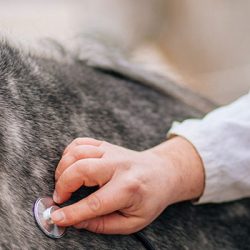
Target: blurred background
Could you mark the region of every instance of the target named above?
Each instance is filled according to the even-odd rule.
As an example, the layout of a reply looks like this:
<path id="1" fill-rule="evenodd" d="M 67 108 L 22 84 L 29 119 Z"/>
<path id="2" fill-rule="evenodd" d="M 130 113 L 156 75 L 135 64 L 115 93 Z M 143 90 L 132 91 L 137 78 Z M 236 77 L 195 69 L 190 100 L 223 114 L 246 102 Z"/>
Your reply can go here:
<path id="1" fill-rule="evenodd" d="M 67 0 L 0 0 L 0 25 L 1 33 L 28 44 L 41 37 L 49 37 L 62 40 L 80 33 L 100 33 L 122 48 L 126 50 L 132 60 L 143 65 L 151 70 L 156 71 L 173 79 L 178 83 L 192 89 L 219 104 L 225 104 L 248 92 L 250 88 L 250 1 L 244 0 L 235 1 L 221 0 L 205 0 L 201 1 L 193 0 Z"/>

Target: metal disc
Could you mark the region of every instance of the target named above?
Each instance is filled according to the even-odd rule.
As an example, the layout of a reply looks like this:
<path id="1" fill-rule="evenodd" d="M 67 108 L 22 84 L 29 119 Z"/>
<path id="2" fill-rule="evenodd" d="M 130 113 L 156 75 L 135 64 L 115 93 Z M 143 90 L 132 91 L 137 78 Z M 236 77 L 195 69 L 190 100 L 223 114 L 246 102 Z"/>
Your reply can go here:
<path id="1" fill-rule="evenodd" d="M 52 213 L 56 210 L 60 208 L 60 207 L 55 204 L 52 198 L 48 197 L 43 197 L 45 198 L 41 198 L 37 199 L 34 205 L 33 211 L 36 222 L 40 229 L 48 236 L 55 239 L 63 237 L 65 233 L 66 229 L 65 227 L 60 227 L 54 224 L 53 223 L 50 217 Z"/>

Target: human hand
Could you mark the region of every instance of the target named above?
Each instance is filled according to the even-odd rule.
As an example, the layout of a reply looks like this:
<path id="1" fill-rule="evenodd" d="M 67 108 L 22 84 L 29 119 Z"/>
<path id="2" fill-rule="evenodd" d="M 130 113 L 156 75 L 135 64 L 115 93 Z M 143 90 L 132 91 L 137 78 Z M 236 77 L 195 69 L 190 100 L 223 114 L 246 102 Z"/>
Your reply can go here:
<path id="1" fill-rule="evenodd" d="M 82 186 L 94 186 L 98 185 L 100 189 L 75 204 L 62 208 L 52 214 L 52 219 L 57 225 L 64 226 L 69 226 L 73 225 L 77 228 L 84 228 L 93 232 L 109 234 L 128 234 L 140 230 L 154 220 L 168 205 L 185 199 L 196 198 L 201 194 L 202 190 L 193 191 L 184 177 L 188 170 L 180 173 L 185 167 L 178 165 L 183 163 L 177 157 L 181 144 L 184 150 L 188 142 L 182 138 L 173 139 L 149 150 L 138 152 L 126 149 L 106 142 L 88 138 L 80 138 L 73 141 L 66 149 L 56 170 L 56 184 L 54 196 L 54 201 L 60 204 L 69 199 L 72 193 Z M 188 186 L 188 190 L 184 189 Z"/>

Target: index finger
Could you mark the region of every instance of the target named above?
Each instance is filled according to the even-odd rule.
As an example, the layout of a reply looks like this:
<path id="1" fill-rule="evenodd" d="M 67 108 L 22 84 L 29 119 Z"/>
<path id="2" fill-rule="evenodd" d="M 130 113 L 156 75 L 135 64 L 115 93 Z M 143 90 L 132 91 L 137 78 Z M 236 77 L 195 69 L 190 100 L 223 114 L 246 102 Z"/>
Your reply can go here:
<path id="1" fill-rule="evenodd" d="M 131 193 L 127 192 L 124 192 L 123 188 L 118 181 L 111 180 L 104 186 L 86 198 L 72 205 L 59 209 L 53 213 L 51 217 L 54 223 L 60 226 L 69 226 L 77 224 L 85 220 L 96 218 L 96 217 L 108 214 L 132 205 Z"/>

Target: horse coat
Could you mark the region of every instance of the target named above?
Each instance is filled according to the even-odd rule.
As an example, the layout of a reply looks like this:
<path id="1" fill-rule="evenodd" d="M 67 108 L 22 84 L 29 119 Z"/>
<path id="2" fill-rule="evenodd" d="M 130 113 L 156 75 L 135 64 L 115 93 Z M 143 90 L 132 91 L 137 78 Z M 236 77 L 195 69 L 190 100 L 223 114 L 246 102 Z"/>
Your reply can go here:
<path id="1" fill-rule="evenodd" d="M 153 146 L 165 140 L 165 135 L 174 119 L 180 121 L 189 117 L 197 117 L 201 115 L 200 111 L 170 93 L 163 94 L 128 77 L 109 71 L 95 69 L 89 66 L 75 54 L 66 50 L 61 52 L 60 59 L 39 54 L 33 54 L 18 48 L 3 40 L 0 44 L 0 197 L 0 249 L 144 249 L 141 243 L 132 236 L 106 235 L 95 234 L 87 231 L 69 228 L 67 233 L 63 238 L 56 240 L 46 237 L 36 226 L 32 212 L 33 203 L 38 197 L 51 196 L 54 188 L 54 172 L 65 146 L 77 137 L 92 137 L 104 140 L 136 150 L 143 150 Z M 246 199 L 221 205 L 212 205 L 194 206 L 189 201 L 168 207 L 153 223 L 143 230 L 143 234 L 149 239 L 156 249 L 248 249 L 250 244 L 250 221 L 249 217 L 250 201 Z M 81 188 L 72 198 L 70 202 L 78 200 L 94 190 L 90 188 Z"/>

